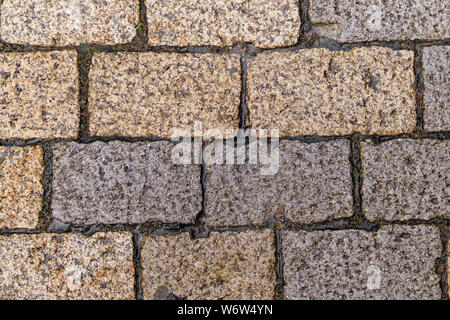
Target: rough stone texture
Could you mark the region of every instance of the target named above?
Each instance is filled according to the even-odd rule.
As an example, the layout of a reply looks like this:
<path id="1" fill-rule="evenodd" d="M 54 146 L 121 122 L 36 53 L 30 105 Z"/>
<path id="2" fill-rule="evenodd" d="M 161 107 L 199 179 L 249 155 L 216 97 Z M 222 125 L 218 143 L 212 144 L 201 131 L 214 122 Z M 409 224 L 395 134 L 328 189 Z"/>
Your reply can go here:
<path id="1" fill-rule="evenodd" d="M 349 141 L 344 140 L 308 144 L 297 141 L 280 141 L 280 163 L 278 172 L 274 175 L 261 175 L 261 164 L 232 165 L 228 164 L 218 165 L 213 164 L 207 167 L 206 221 L 209 225 L 223 226 L 260 225 L 274 218 L 278 221 L 286 221 L 308 223 L 323 221 L 332 218 L 348 217 L 352 215 L 352 187 L 350 163 L 349 159 L 350 149 Z"/>
<path id="2" fill-rule="evenodd" d="M 132 234 L 120 233 L 97 233 L 88 237 L 77 234 L 18 234 L 7 236 L 0 236 L 0 299 L 101 299 L 134 299 L 134 276 Z"/>
<path id="3" fill-rule="evenodd" d="M 9 228 L 35 228 L 38 222 L 43 194 L 43 189 L 42 178 L 44 170 L 43 157 L 43 153 L 40 146 L 26 147 L 4 147 L 0 146 L 0 228 L 4 227 Z"/>
<path id="4" fill-rule="evenodd" d="M 450 131 L 450 46 L 432 46 L 423 49 L 424 91 L 424 128 L 428 131 Z"/>
<path id="5" fill-rule="evenodd" d="M 170 0 L 146 0 L 149 31 L 149 45 L 166 45 L 177 46 L 200 45 L 231 46 L 238 41 L 254 43 L 258 47 L 276 47 L 293 45 L 297 42 L 300 31 L 299 5 L 298 0 L 192 0 L 185 1 Z"/>
<path id="6" fill-rule="evenodd" d="M 89 97 L 90 123 L 90 132 L 95 135 L 148 136 L 170 137 L 174 128 L 193 130 L 195 121 L 201 122 L 204 129 L 220 129 L 237 128 L 239 123 L 240 83 L 240 64 L 239 55 L 198 54 L 153 53 L 99 53 L 94 55 L 90 73 Z"/>
<path id="7" fill-rule="evenodd" d="M 438 299 L 442 296 L 439 284 L 440 277 L 435 273 L 435 260 L 440 257 L 442 248 L 438 228 L 433 226 L 407 226 L 393 225 L 381 227 L 379 231 L 375 233 L 358 230 L 324 231 L 309 232 L 301 231 L 283 231 L 282 235 L 284 279 L 285 283 L 284 290 L 285 298 L 290 299 Z M 372 282 L 377 276 L 376 272 L 372 273 L 373 268 L 378 268 L 380 283 Z"/>
<path id="8" fill-rule="evenodd" d="M 346 135 L 355 132 L 366 134 L 392 135 L 412 131 L 415 127 L 416 122 L 413 63 L 414 55 L 412 51 L 396 50 L 380 47 L 356 48 L 349 51 L 331 51 L 327 49 L 307 49 L 298 51 L 270 52 L 261 53 L 248 61 L 248 83 L 247 103 L 250 115 L 250 123 L 253 128 L 280 129 L 280 136 L 315 135 Z"/>
<path id="9" fill-rule="evenodd" d="M 79 124 L 78 87 L 78 76 L 76 51 L 64 51 L 23 53 L 0 53 L 0 139 L 17 138 L 27 139 L 34 138 L 71 138 L 77 136 Z"/>
<path id="10" fill-rule="evenodd" d="M 382 219 L 386 220 L 431 219 L 437 217 L 450 218 L 450 141 L 430 140 L 418 140 L 398 139 L 375 145 L 371 142 L 363 142 L 362 147 L 363 181 L 363 211 L 367 218 L 371 220 Z"/>
<path id="11" fill-rule="evenodd" d="M 450 37 L 450 19 L 448 2 L 439 0 L 398 0 L 394 1 L 366 0 L 355 1 L 351 0 L 310 0 L 309 13 L 310 20 L 314 26 L 313 31 L 320 35 L 334 39 L 339 42 L 354 42 L 378 40 L 385 40 L 446 39 Z"/>
<path id="12" fill-rule="evenodd" d="M 248 230 L 240 233 L 230 232 L 213 232 L 206 238 L 191 240 L 188 233 L 184 233 L 174 236 L 148 236 L 143 238 L 141 258 L 143 268 L 142 275 L 143 294 L 145 299 L 165 299 L 175 296 L 180 298 L 195 299 L 274 299 L 276 283 L 275 268 L 275 241 L 273 231 L 269 230 L 260 231 Z"/>
<path id="13" fill-rule="evenodd" d="M 101 223 L 106 224 L 125 223 L 129 224 L 160 220 L 169 223 L 193 223 L 201 209 L 202 193 L 200 181 L 201 169 L 199 165 L 174 165 L 171 160 L 171 152 L 174 144 L 167 142 L 136 142 L 132 143 L 115 141 L 110 143 L 96 142 L 89 144 L 63 143 L 55 146 L 53 152 L 53 187 L 52 210 L 53 216 L 61 222 L 77 224 L 90 224 Z"/>
<path id="14" fill-rule="evenodd" d="M 130 42 L 136 36 L 136 28 L 139 18 L 139 1 L 101 0 L 89 0 L 85 1 L 75 0 L 4 0 L 1 9 L 1 39 L 10 43 L 40 45 L 77 45 L 82 43 L 118 44 Z"/>

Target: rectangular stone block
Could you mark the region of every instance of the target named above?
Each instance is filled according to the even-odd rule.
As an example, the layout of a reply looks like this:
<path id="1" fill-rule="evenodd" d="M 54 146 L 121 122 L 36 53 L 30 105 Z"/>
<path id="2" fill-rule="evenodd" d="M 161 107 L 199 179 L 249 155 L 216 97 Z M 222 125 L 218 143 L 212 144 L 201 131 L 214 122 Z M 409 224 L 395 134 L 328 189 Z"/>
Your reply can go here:
<path id="1" fill-rule="evenodd" d="M 324 136 L 347 135 L 356 132 L 368 134 L 393 135 L 413 131 L 416 123 L 416 106 L 414 88 L 414 55 L 412 51 L 396 50 L 380 47 L 356 48 L 349 51 L 331 51 L 327 49 L 306 49 L 298 51 L 268 52 L 261 53 L 248 61 L 247 91 L 247 104 L 249 111 L 249 121 L 254 129 L 279 129 L 281 136 L 316 135 Z"/>
<path id="2" fill-rule="evenodd" d="M 147 53 L 99 53 L 94 55 L 89 77 L 89 105 L 90 117 L 89 130 L 91 134 L 102 136 L 154 136 L 170 138 L 175 128 L 193 130 L 195 122 L 203 123 L 203 129 L 236 129 L 239 123 L 240 86 L 240 60 L 239 55 L 155 53 Z"/>
<path id="3" fill-rule="evenodd" d="M 220 226 L 262 225 L 269 220 L 285 221 L 297 223 L 310 223 L 322 221 L 333 218 L 347 217 L 352 215 L 352 181 L 349 157 L 350 153 L 350 145 L 348 140 L 336 140 L 336 141 L 313 143 L 309 144 L 296 141 L 281 141 L 279 149 L 279 169 L 272 175 L 262 175 L 261 168 L 268 167 L 260 162 L 256 164 L 236 164 L 208 165 L 206 183 L 206 224 Z"/>
<path id="4" fill-rule="evenodd" d="M 252 42 L 258 47 L 268 48 L 293 45 L 298 41 L 300 30 L 299 1 L 295 0 L 205 0 L 190 0 L 186 1 L 170 0 L 146 0 L 147 10 L 147 18 L 149 29 L 149 37 L 148 41 L 150 45 L 191 46 L 211 45 L 216 46 L 231 46 L 237 42 Z"/>
<path id="5" fill-rule="evenodd" d="M 64 51 L 19 53 L 0 53 L 0 139 L 7 139 L 16 138 L 27 139 L 38 138 L 42 139 L 55 138 L 73 138 L 77 136 L 79 125 L 78 84 L 77 57 L 75 50 Z"/>
<path id="6" fill-rule="evenodd" d="M 78 234 L 16 234 L 8 236 L 0 236 L 0 299 L 52 300 L 71 299 L 75 300 L 94 299 L 103 299 L 107 300 L 116 299 L 134 299 L 134 272 L 132 235 L 125 233 L 97 233 L 88 237 Z"/>
<path id="7" fill-rule="evenodd" d="M 423 48 L 423 60 L 424 94 L 424 128 L 428 131 L 450 131 L 450 46 L 432 46 Z"/>
<path id="8" fill-rule="evenodd" d="M 41 146 L 13 147 L 4 147 L 0 146 L 0 228 L 8 228 L 12 229 L 19 228 L 27 228 L 32 229 L 37 226 L 43 198 L 43 181 L 42 183 L 44 169 L 43 158 L 43 152 Z"/>
<path id="9" fill-rule="evenodd" d="M 139 19 L 139 1 L 101 0 L 90 1 L 70 0 L 4 0 L 1 7 L 1 39 L 9 43 L 53 46 L 76 45 L 83 43 L 116 44 L 128 43 L 136 36 L 136 29 Z"/>
<path id="10" fill-rule="evenodd" d="M 442 248 L 438 228 L 433 226 L 417 226 L 391 225 L 382 227 L 376 232 L 370 232 L 359 230 L 321 231 L 310 232 L 302 231 L 282 231 L 284 289 L 285 299 L 385 299 L 394 300 L 412 299 L 417 300 L 440 299 L 441 293 L 439 282 L 440 278 L 435 271 L 435 260 L 440 257 Z"/>
<path id="11" fill-rule="evenodd" d="M 443 141 L 427 139 L 423 140 L 397 139 L 375 145 L 371 142 L 363 142 L 362 147 L 363 185 L 362 189 L 363 195 L 363 210 L 366 217 L 371 220 L 397 220 L 422 219 L 427 220 L 435 218 L 450 218 L 450 140 Z"/>
<path id="12" fill-rule="evenodd" d="M 439 0 L 407 0 L 385 1 L 364 0 L 360 1 L 348 0 L 309 0 L 309 14 L 310 20 L 314 26 L 313 31 L 322 36 L 328 37 L 340 42 L 357 42 L 377 40 L 420 40 L 447 39 L 450 35 L 450 23 L 448 2 Z"/>
<path id="13" fill-rule="evenodd" d="M 174 144 L 167 142 L 124 142 L 115 141 L 107 143 L 97 142 L 88 144 L 68 143 L 57 144 L 53 151 L 53 179 L 52 210 L 53 217 L 61 222 L 75 224 L 116 224 L 120 223 L 133 224 L 159 220 L 168 223 L 193 223 L 202 206 L 201 169 L 199 165 L 177 165 L 172 163 L 171 155 Z"/>
<path id="14" fill-rule="evenodd" d="M 260 231 L 248 230 L 240 233 L 232 232 L 213 232 L 206 238 L 192 240 L 187 232 L 174 236 L 147 236 L 143 238 L 141 255 L 142 267 L 142 284 L 144 299 L 169 299 L 184 298 L 189 300 L 200 299 L 234 300 L 241 299 L 261 300 L 274 299 L 276 286 L 275 265 L 275 240 L 273 231 L 269 230 Z"/>

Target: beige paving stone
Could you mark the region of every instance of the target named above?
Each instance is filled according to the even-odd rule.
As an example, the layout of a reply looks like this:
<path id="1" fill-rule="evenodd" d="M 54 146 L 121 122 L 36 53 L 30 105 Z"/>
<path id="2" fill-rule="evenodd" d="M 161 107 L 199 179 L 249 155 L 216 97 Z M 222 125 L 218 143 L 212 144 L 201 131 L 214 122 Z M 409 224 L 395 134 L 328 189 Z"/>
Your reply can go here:
<path id="1" fill-rule="evenodd" d="M 349 51 L 331 51 L 327 49 L 307 49 L 298 51 L 270 52 L 261 53 L 248 61 L 248 76 L 247 80 L 248 90 L 247 101 L 250 117 L 250 123 L 253 128 L 280 129 L 280 136 L 317 135 L 324 136 L 349 134 L 356 132 L 367 134 L 393 135 L 412 131 L 416 123 L 413 62 L 414 56 L 413 51 L 397 50 L 381 47 L 355 48 Z"/>
<path id="2" fill-rule="evenodd" d="M 90 81 L 89 89 L 90 133 L 94 135 L 105 136 L 119 135 L 140 137 L 145 136 L 171 137 L 173 129 L 177 128 L 190 130 L 194 130 L 194 122 L 201 122 L 204 129 L 229 129 L 237 128 L 239 123 L 240 83 L 240 60 L 239 55 L 155 53 L 99 53 L 94 55 L 89 77 Z"/>
<path id="3" fill-rule="evenodd" d="M 35 228 L 38 223 L 39 215 L 43 198 L 43 185 L 42 181 L 44 169 L 42 148 L 40 146 L 16 147 L 0 147 L 0 228 Z"/>
<path id="4" fill-rule="evenodd" d="M 4 0 L 1 9 L 1 39 L 10 43 L 40 45 L 77 45 L 81 43 L 120 44 L 129 42 L 136 36 L 136 29 L 139 19 L 139 0 L 128 1 L 114 0 L 31 0 L 24 1 L 20 0 Z"/>
<path id="5" fill-rule="evenodd" d="M 275 271 L 275 245 L 274 234 L 272 230 L 257 231 L 253 230 L 248 230 L 240 233 L 232 232 L 211 232 L 208 238 L 191 240 L 188 233 L 184 233 L 174 236 L 148 236 L 143 238 L 141 257 L 143 269 L 142 280 L 144 299 L 165 299 L 176 296 L 180 298 L 201 299 L 274 299 L 276 282 Z"/>
<path id="6" fill-rule="evenodd" d="M 379 144 L 375 144 L 370 141 L 363 142 L 361 147 L 363 172 L 363 212 L 369 220 L 397 220 L 422 219 L 427 220 L 435 218 L 450 218 L 450 141 L 427 139 L 418 140 L 408 139 L 396 139 Z"/>
<path id="7" fill-rule="evenodd" d="M 398 0 L 392 1 L 370 0 L 309 0 L 309 18 L 313 25 L 314 32 L 320 35 L 334 39 L 340 42 L 354 42 L 378 40 L 389 40 L 448 39 L 450 35 L 450 18 L 448 1 L 434 0 Z"/>
<path id="8" fill-rule="evenodd" d="M 169 45 L 174 46 L 203 45 L 230 46 L 239 41 L 254 43 L 258 47 L 276 47 L 292 45 L 297 42 L 300 31 L 299 0 L 189 0 L 185 1 L 171 0 L 146 0 L 149 31 L 149 45 Z"/>
<path id="9" fill-rule="evenodd" d="M 88 237 L 78 234 L 16 234 L 8 236 L 0 236 L 0 299 L 134 299 L 134 273 L 132 236 L 128 233 L 97 233 Z"/>
<path id="10" fill-rule="evenodd" d="M 424 88 L 424 128 L 428 131 L 450 131 L 450 46 L 431 46 L 423 49 L 423 66 Z"/>
<path id="11" fill-rule="evenodd" d="M 74 50 L 63 51 L 22 53 L 0 53 L 0 139 L 19 138 L 24 139 L 39 138 L 43 139 L 52 138 L 72 138 L 77 136 L 79 124 L 78 85 L 77 56 Z"/>

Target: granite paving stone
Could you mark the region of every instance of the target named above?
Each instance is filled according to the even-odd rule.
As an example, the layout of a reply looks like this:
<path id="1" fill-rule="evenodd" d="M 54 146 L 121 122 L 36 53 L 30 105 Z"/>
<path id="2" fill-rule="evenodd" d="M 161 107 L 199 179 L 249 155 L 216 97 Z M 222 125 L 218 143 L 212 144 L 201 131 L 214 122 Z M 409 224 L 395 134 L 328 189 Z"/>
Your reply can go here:
<path id="1" fill-rule="evenodd" d="M 307 49 L 295 51 L 263 52 L 248 61 L 247 94 L 247 104 L 249 111 L 249 125 L 256 129 L 279 129 L 281 136 L 317 135 L 322 136 L 347 135 L 356 132 L 364 134 L 394 135 L 413 131 L 416 124 L 416 104 L 414 86 L 414 55 L 412 51 L 404 50 L 394 50 L 383 47 L 366 47 L 352 49 L 348 51 L 331 51 L 325 48 Z"/>
<path id="2" fill-rule="evenodd" d="M 15 234 L 7 236 L 0 235 L 0 285 L 0 299 L 50 300 L 73 299 L 103 299 L 107 300 L 116 299 L 134 299 L 134 275 L 132 235 L 128 233 L 97 233 L 88 237 L 78 234 Z"/>
<path id="3" fill-rule="evenodd" d="M 440 278 L 435 271 L 435 261 L 440 257 L 442 250 L 438 227 L 432 226 L 419 226 L 391 225 L 382 227 L 376 232 L 371 232 L 360 230 L 317 231 L 312 232 L 300 231 L 282 231 L 284 289 L 285 299 L 425 299 L 440 299 L 441 293 L 439 282 Z"/>
<path id="4" fill-rule="evenodd" d="M 131 42 L 136 34 L 136 29 L 139 19 L 139 0 L 128 1 L 114 0 L 29 0 L 25 1 L 17 0 L 3 0 L 1 7 L 1 25 L 0 38 L 4 41 L 15 44 L 55 46 L 76 45 L 84 43 L 96 43 L 106 45 L 121 44 Z"/>
<path id="5" fill-rule="evenodd" d="M 293 45 L 298 41 L 300 30 L 299 0 L 189 0 L 185 1 L 171 0 L 146 0 L 147 18 L 149 29 L 148 43 L 152 45 L 187 46 L 231 46 L 237 42 L 252 42 L 258 47 L 269 48 Z"/>
<path id="6" fill-rule="evenodd" d="M 432 46 L 423 48 L 423 66 L 424 88 L 424 127 L 426 131 L 450 131 L 450 46 Z"/>
<path id="7" fill-rule="evenodd" d="M 339 42 L 357 42 L 379 40 L 387 41 L 398 40 L 431 40 L 448 39 L 450 35 L 450 22 L 449 7 L 447 1 L 433 0 L 400 0 L 392 1 L 370 0 L 309 0 L 309 16 L 315 32 L 322 36 L 334 39 Z"/>
<path id="8" fill-rule="evenodd" d="M 170 138 L 174 129 L 184 129 L 193 131 L 195 122 L 200 123 L 204 129 L 237 129 L 239 123 L 240 83 L 240 59 L 238 55 L 157 53 L 148 52 L 146 53 L 98 53 L 94 55 L 89 77 L 89 105 L 90 119 L 89 130 L 92 135 L 103 136 L 152 136 Z"/>
<path id="9" fill-rule="evenodd" d="M 217 226 L 261 225 L 270 220 L 287 221 L 297 223 L 310 223 L 351 216 L 353 211 L 351 172 L 349 157 L 350 151 L 349 140 L 337 140 L 336 141 L 313 143 L 305 143 L 297 141 L 281 141 L 279 151 L 280 162 L 278 171 L 273 175 L 262 175 L 261 168 L 265 166 L 260 162 L 256 164 L 245 163 L 232 165 L 225 163 L 221 165 L 214 164 L 208 165 L 206 175 L 206 224 Z"/>
<path id="10" fill-rule="evenodd" d="M 97 141 L 89 144 L 79 144 L 74 142 L 57 144 L 53 151 L 53 193 L 51 206 L 53 217 L 61 222 L 75 224 L 116 224 L 121 223 L 128 224 L 143 223 L 149 221 L 160 221 L 168 223 L 194 223 L 196 215 L 201 211 L 202 193 L 200 180 L 201 170 L 200 165 L 177 165 L 172 163 L 171 158 L 173 144 L 167 141 L 153 142 L 128 142 L 114 141 L 105 143 Z"/>
<path id="11" fill-rule="evenodd" d="M 43 198 L 43 174 L 44 170 L 43 157 L 43 152 L 41 146 L 11 147 L 6 147 L 0 146 L 0 228 L 8 228 L 12 229 L 21 228 L 27 228 L 32 229 L 37 226 L 41 209 Z"/>
<path id="12" fill-rule="evenodd" d="M 190 300 L 195 299 L 217 299 L 221 300 L 248 299 L 260 300 L 274 299 L 276 283 L 275 270 L 275 242 L 273 230 L 249 230 L 241 232 L 213 232 L 206 238 L 192 240 L 187 232 L 174 236 L 147 236 L 143 238 L 141 258 L 143 268 L 142 275 L 142 284 L 144 299 L 151 299 L 186 298 Z"/>
<path id="13" fill-rule="evenodd" d="M 18 52 L 10 53 L 0 53 L 0 139 L 10 139 L 14 138 L 27 139 L 73 138 L 78 135 L 79 123 L 78 84 L 77 55 L 75 50 L 22 53 Z"/>
<path id="14" fill-rule="evenodd" d="M 371 220 L 399 220 L 420 219 L 427 220 L 435 218 L 450 218 L 450 141 L 426 139 L 422 140 L 402 139 L 397 139 L 374 145 L 371 141 L 363 142 L 362 147 L 363 182 L 362 192 L 363 196 L 363 210 L 366 217 Z"/>

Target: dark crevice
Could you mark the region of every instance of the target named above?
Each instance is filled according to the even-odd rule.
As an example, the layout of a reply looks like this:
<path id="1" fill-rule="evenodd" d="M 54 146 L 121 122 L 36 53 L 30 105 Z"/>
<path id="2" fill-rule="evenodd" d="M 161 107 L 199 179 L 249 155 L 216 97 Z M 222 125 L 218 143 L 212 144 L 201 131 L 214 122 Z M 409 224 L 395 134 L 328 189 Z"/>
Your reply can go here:
<path id="1" fill-rule="evenodd" d="M 424 91 L 423 71 L 422 58 L 422 51 L 420 46 L 416 45 L 414 47 L 414 64 L 415 86 L 416 110 L 416 132 L 419 133 L 423 132 L 424 128 L 424 95 L 423 97 Z"/>
<path id="2" fill-rule="evenodd" d="M 43 197 L 42 204 L 42 208 L 39 217 L 38 226 L 37 228 L 44 231 L 49 224 L 51 217 L 51 207 L 52 185 L 53 176 L 52 159 L 53 155 L 52 150 L 52 145 L 47 142 L 42 143 L 43 155 L 44 171 L 42 180 L 44 192 Z"/>
<path id="3" fill-rule="evenodd" d="M 240 60 L 241 68 L 241 92 L 240 96 L 239 115 L 239 128 L 245 130 L 247 126 L 248 120 L 247 118 L 248 112 L 246 101 L 247 91 L 247 57 L 244 55 L 242 55 Z"/>
<path id="4" fill-rule="evenodd" d="M 93 49 L 88 46 L 79 46 L 77 49 L 78 57 L 77 61 L 79 74 L 79 97 L 78 102 L 80 110 L 80 117 L 79 132 L 78 137 L 81 142 L 89 136 L 89 117 L 88 108 L 89 74 L 90 66 L 92 61 Z"/>
<path id="5" fill-rule="evenodd" d="M 133 236 L 133 261 L 135 272 L 135 296 L 136 300 L 143 300 L 142 280 L 142 276 L 141 253 L 141 240 L 142 236 L 138 233 L 134 233 Z"/>
<path id="6" fill-rule="evenodd" d="M 275 257 L 276 259 L 275 270 L 277 282 L 276 293 L 276 299 L 279 300 L 283 300 L 284 298 L 284 289 L 283 270 L 283 266 L 282 243 L 282 234 L 281 230 L 276 230 L 275 233 L 275 244 L 276 252 Z"/>

